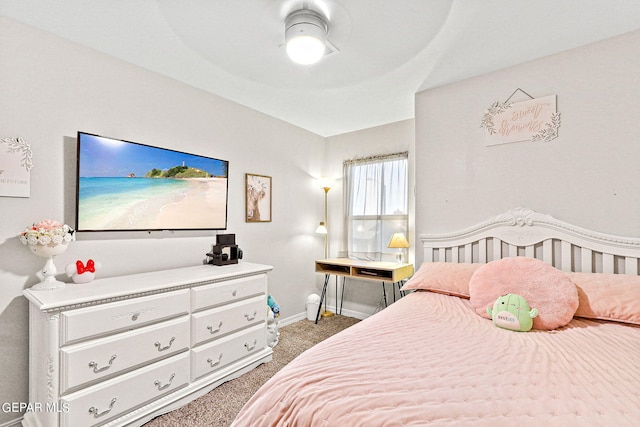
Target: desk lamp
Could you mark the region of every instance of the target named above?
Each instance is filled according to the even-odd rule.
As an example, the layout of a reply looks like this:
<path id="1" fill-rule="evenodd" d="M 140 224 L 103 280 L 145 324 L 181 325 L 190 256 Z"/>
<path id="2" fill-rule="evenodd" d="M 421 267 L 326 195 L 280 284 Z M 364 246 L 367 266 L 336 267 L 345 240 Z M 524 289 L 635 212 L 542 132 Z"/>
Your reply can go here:
<path id="1" fill-rule="evenodd" d="M 409 248 L 409 243 L 404 233 L 399 233 L 394 233 L 391 238 L 388 244 L 388 248 L 396 248 L 399 250 L 396 254 L 396 260 L 399 264 L 403 262 L 404 257 L 403 248 Z"/>

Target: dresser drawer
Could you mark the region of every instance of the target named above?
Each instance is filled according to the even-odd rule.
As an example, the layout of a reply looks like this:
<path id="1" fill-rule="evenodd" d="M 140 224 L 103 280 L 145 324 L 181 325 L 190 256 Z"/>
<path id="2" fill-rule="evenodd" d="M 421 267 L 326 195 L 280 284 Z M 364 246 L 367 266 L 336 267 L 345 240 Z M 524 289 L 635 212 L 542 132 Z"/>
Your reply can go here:
<path id="1" fill-rule="evenodd" d="M 267 283 L 267 278 L 266 274 L 259 275 L 235 279 L 203 286 L 196 287 L 191 289 L 193 305 L 193 311 L 197 311 L 206 308 L 212 307 L 262 294 L 266 293 Z"/>
<path id="2" fill-rule="evenodd" d="M 110 303 L 94 307 L 90 307 L 62 312 L 61 319 L 61 340 L 63 344 L 86 338 L 102 335 L 119 330 L 136 328 L 152 322 L 189 313 L 189 289 L 176 291 Z"/>
<path id="3" fill-rule="evenodd" d="M 189 382 L 189 372 L 188 353 L 186 352 L 167 359 L 160 361 L 127 374 L 123 375 L 61 398 L 61 407 L 68 407 L 68 411 L 61 413 L 61 425 L 67 427 L 86 427 L 98 425 L 132 410 L 173 391 L 182 387 Z"/>
<path id="4" fill-rule="evenodd" d="M 189 316 L 182 317 L 157 324 L 121 333 L 108 337 L 69 346 L 62 348 L 60 359 L 61 366 L 60 393 L 64 394 L 69 390 L 77 387 L 139 366 L 143 364 L 167 357 L 189 348 Z"/>
<path id="5" fill-rule="evenodd" d="M 264 295 L 260 295 L 249 299 L 192 314 L 192 331 L 191 329 L 192 346 L 223 336 L 235 331 L 266 320 L 268 307 Z"/>
<path id="6" fill-rule="evenodd" d="M 262 350 L 266 345 L 265 323 L 261 323 L 247 329 L 201 346 L 191 350 L 191 376 L 192 382 L 198 378 L 213 372 L 242 358 L 252 353 Z"/>

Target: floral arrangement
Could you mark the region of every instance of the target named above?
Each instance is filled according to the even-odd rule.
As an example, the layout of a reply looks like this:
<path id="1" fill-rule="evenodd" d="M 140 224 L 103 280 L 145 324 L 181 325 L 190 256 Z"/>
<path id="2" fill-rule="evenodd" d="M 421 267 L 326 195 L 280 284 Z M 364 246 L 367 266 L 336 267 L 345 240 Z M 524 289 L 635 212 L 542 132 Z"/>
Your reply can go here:
<path id="1" fill-rule="evenodd" d="M 20 241 L 26 245 L 47 245 L 52 246 L 73 241 L 75 230 L 65 224 L 64 225 L 55 220 L 45 219 L 26 228 L 20 235 Z"/>

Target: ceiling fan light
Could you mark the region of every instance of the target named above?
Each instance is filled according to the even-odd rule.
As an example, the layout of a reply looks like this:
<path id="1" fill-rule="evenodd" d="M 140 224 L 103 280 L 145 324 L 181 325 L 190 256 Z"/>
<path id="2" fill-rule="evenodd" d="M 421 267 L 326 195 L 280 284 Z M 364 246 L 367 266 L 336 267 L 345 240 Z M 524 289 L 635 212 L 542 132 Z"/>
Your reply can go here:
<path id="1" fill-rule="evenodd" d="M 299 64 L 308 65 L 318 62 L 323 56 L 326 50 L 325 41 L 328 30 L 328 25 L 322 16 L 311 10 L 304 9 L 295 11 L 288 15 L 285 21 L 285 32 L 286 50 L 288 55 L 292 61 Z"/>
<path id="2" fill-rule="evenodd" d="M 322 40 L 311 36 L 302 35 L 293 38 L 287 42 L 286 50 L 289 57 L 295 63 L 303 65 L 308 65 L 316 63 L 323 57 L 325 50 L 325 46 Z"/>

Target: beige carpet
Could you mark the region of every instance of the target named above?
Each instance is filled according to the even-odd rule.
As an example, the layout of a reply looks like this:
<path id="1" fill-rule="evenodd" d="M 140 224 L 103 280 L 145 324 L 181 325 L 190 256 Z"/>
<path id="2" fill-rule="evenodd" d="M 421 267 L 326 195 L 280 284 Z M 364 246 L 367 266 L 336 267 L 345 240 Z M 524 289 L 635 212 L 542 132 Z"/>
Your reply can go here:
<path id="1" fill-rule="evenodd" d="M 316 326 L 313 321 L 303 320 L 280 328 L 280 341 L 274 348 L 273 361 L 262 365 L 240 377 L 223 384 L 204 396 L 192 402 L 177 410 L 151 420 L 144 427 L 228 427 L 247 400 L 254 394 L 261 385 L 299 354 L 321 341 L 358 322 L 358 319 L 342 316 L 334 316 L 330 318 L 321 319 Z"/>

